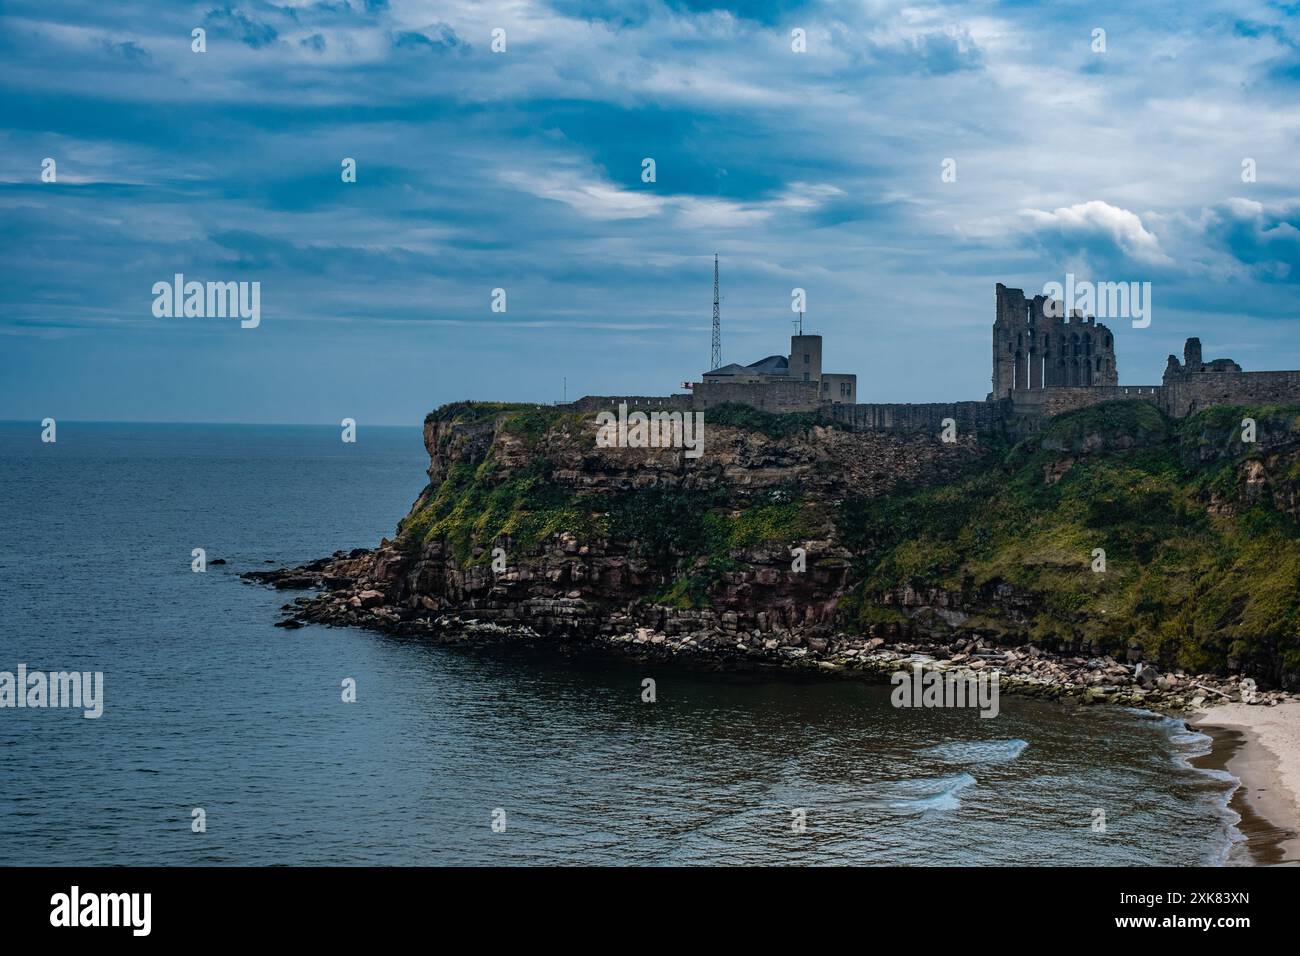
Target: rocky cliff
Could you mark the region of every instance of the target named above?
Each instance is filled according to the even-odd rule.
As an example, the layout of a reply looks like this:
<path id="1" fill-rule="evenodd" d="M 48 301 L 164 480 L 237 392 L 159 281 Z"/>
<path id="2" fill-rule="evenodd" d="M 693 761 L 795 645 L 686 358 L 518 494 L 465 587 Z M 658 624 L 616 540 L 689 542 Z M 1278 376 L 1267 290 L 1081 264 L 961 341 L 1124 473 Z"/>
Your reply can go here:
<path id="1" fill-rule="evenodd" d="M 881 647 L 943 649 L 948 659 L 1008 661 L 1028 677 L 1060 670 L 1066 682 L 1113 692 L 1183 689 L 1216 675 L 1247 674 L 1264 685 L 1294 685 L 1300 670 L 1300 415 L 1290 408 L 1215 409 L 1176 423 L 1144 403 L 1112 403 L 1057 417 L 1035 437 L 1012 446 L 999 434 L 905 435 L 853 430 L 803 415 L 772 415 L 737 406 L 709 410 L 704 455 L 690 460 L 680 449 L 597 448 L 594 416 L 547 407 L 458 402 L 432 413 L 424 423 L 430 481 L 391 539 L 372 552 L 326 560 L 265 580 L 323 585 L 324 595 L 298 600 L 291 619 L 364 624 L 443 637 L 490 633 L 757 662 L 843 666 Z M 1241 420 L 1256 420 L 1256 442 L 1243 442 Z M 1137 661 L 1148 662 L 1146 686 L 1138 678 Z"/>

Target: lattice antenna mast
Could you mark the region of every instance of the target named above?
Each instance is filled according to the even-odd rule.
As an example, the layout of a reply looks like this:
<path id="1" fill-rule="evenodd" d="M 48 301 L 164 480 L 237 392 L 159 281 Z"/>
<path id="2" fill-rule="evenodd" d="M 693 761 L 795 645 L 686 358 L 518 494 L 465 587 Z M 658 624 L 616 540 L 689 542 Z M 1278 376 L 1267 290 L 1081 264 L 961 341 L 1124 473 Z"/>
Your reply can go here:
<path id="1" fill-rule="evenodd" d="M 711 355 L 711 370 L 721 368 L 720 304 L 719 291 L 719 272 L 718 257 L 715 252 L 713 295 L 712 336 Z"/>

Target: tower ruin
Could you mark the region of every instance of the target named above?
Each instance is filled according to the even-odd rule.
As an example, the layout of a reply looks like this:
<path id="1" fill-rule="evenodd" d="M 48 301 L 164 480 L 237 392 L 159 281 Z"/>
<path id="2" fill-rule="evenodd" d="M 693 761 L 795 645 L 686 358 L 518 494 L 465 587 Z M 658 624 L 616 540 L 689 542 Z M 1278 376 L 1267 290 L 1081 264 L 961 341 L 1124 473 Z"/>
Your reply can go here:
<path id="1" fill-rule="evenodd" d="M 995 294 L 995 321 L 993 331 L 993 370 L 991 399 L 1008 398 L 1013 391 L 1061 386 L 1118 385 L 1113 335 L 1108 327 L 1075 310 L 1068 316 L 1050 314 L 1047 306 L 1050 300 L 1042 294 L 1027 300 L 1022 289 L 1011 289 L 998 282 Z M 1051 313 L 1064 313 L 1064 308 L 1058 304 Z"/>

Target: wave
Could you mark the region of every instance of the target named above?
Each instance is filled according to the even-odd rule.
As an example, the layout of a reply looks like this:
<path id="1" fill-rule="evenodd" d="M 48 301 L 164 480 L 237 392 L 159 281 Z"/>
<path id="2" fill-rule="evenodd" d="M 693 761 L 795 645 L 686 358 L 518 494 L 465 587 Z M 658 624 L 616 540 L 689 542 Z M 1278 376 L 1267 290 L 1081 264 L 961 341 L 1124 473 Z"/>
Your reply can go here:
<path id="1" fill-rule="evenodd" d="M 894 801 L 891 805 L 892 809 L 908 813 L 923 814 L 929 812 L 957 810 L 961 805 L 959 794 L 977 781 L 968 772 L 953 776 L 909 781 L 905 784 L 905 789 L 920 791 L 917 796 L 906 799 Z"/>
<path id="2" fill-rule="evenodd" d="M 1016 738 L 1000 740 L 954 741 L 928 748 L 920 753 L 921 757 L 933 757 L 956 763 L 1003 763 L 1017 759 L 1028 746 L 1027 741 Z"/>

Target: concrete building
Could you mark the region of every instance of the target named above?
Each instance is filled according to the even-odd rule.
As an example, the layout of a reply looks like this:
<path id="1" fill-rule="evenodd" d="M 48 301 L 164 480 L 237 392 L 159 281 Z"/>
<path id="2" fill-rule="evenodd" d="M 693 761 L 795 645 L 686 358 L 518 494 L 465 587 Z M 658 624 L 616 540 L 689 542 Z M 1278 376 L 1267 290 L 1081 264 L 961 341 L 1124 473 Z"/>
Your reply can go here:
<path id="1" fill-rule="evenodd" d="M 821 404 L 852 404 L 856 402 L 856 375 L 848 373 L 828 373 L 822 371 L 823 341 L 820 335 L 792 334 L 789 356 L 773 355 L 748 365 L 730 364 L 704 373 L 692 390 L 708 404 L 736 401 L 762 408 L 788 410 L 810 410 Z M 763 391 L 776 386 L 776 391 Z"/>

